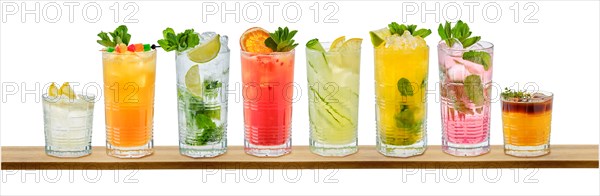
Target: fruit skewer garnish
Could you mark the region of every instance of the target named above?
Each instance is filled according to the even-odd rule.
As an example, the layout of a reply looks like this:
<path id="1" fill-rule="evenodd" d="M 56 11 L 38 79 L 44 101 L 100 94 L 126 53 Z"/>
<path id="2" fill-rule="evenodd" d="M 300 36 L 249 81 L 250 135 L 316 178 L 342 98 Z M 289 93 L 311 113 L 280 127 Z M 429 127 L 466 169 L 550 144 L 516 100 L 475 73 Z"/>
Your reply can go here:
<path id="1" fill-rule="evenodd" d="M 126 25 L 122 25 L 118 27 L 112 32 L 107 33 L 105 32 L 100 32 L 97 36 L 101 38 L 96 42 L 105 47 L 101 51 L 121 53 L 130 52 L 146 52 L 155 49 L 160 46 L 153 44 L 144 44 L 140 43 L 134 44 L 129 44 L 131 36 L 128 32 Z"/>

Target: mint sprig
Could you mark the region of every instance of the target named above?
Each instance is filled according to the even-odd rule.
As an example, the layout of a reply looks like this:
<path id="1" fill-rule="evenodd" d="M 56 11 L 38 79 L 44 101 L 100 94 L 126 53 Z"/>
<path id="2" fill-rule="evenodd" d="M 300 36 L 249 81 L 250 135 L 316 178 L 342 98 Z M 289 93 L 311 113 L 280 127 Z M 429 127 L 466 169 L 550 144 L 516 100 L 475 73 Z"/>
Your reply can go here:
<path id="1" fill-rule="evenodd" d="M 388 25 L 391 35 L 396 34 L 400 36 L 406 31 L 410 32 L 412 36 L 418 36 L 422 38 L 426 37 L 432 33 L 430 29 L 426 29 L 422 28 L 417 30 L 417 25 L 411 25 L 399 24 L 395 22 L 393 22 Z"/>
<path id="2" fill-rule="evenodd" d="M 445 25 L 440 24 L 438 28 L 438 33 L 445 42 L 448 47 L 452 47 L 457 39 L 463 46 L 464 49 L 478 42 L 482 38 L 479 36 L 470 37 L 472 33 L 468 25 L 460 20 L 452 27 L 450 22 L 446 21 Z"/>
<path id="3" fill-rule="evenodd" d="M 159 45 L 167 52 L 175 50 L 178 52 L 182 52 L 188 49 L 193 48 L 199 44 L 200 40 L 199 36 L 195 33 L 194 29 L 188 29 L 181 33 L 177 33 L 171 28 L 166 28 L 163 32 L 163 39 L 158 40 Z"/>
<path id="4" fill-rule="evenodd" d="M 196 146 L 206 145 L 211 142 L 219 142 L 223 137 L 225 129 L 223 124 L 217 125 L 217 120 L 221 118 L 220 107 L 212 108 L 207 107 L 205 104 L 196 104 L 202 102 L 202 99 L 197 97 L 182 89 L 178 89 L 178 99 L 184 102 L 186 123 L 187 132 L 193 132 L 194 136 L 186 137 L 184 142 L 189 145 Z M 211 84 L 205 84 L 205 88 L 208 91 L 212 91 L 221 87 L 221 83 L 217 81 L 204 81 Z M 205 96 L 213 97 L 213 95 L 206 91 Z"/>
<path id="5" fill-rule="evenodd" d="M 97 36 L 101 38 L 96 42 L 103 46 L 108 47 L 114 47 L 119 44 L 124 43 L 122 44 L 128 45 L 131 37 L 130 33 L 129 35 L 127 26 L 123 25 L 121 25 L 118 27 L 112 32 L 107 33 L 102 31 Z M 109 33 L 111 37 L 108 36 Z"/>
<path id="6" fill-rule="evenodd" d="M 501 93 L 501 97 L 508 100 L 508 99 L 525 100 L 529 99 L 533 96 L 531 94 L 524 91 L 518 90 L 514 90 L 506 88 L 505 88 L 504 92 Z"/>
<path id="7" fill-rule="evenodd" d="M 463 59 L 479 64 L 483 66 L 485 71 L 489 71 L 488 70 L 491 65 L 492 61 L 491 55 L 488 53 L 484 51 L 475 51 L 471 50 L 463 53 Z"/>
<path id="8" fill-rule="evenodd" d="M 285 52 L 293 50 L 298 44 L 292 39 L 298 31 L 296 30 L 289 31 L 288 27 L 283 28 L 279 27 L 274 33 L 270 33 L 270 37 L 266 39 L 264 43 L 267 47 L 271 48 L 273 52 Z"/>

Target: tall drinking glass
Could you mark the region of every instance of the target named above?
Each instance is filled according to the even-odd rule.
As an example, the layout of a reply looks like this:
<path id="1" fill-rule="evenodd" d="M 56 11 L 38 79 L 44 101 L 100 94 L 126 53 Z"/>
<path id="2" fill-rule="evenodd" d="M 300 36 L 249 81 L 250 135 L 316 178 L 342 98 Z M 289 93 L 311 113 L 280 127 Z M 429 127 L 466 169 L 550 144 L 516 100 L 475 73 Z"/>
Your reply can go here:
<path id="1" fill-rule="evenodd" d="M 502 117 L 504 137 L 504 145 L 505 153 L 509 155 L 521 157 L 532 157 L 545 155 L 550 152 L 550 138 L 551 122 L 553 98 L 553 94 L 549 92 L 530 92 L 531 97 L 518 99 L 502 97 Z"/>
<path id="2" fill-rule="evenodd" d="M 78 94 L 74 100 L 64 96 L 54 97 L 43 94 L 44 127 L 46 146 L 45 150 L 48 155 L 58 157 L 79 157 L 91 154 L 92 150 L 91 141 L 92 131 L 93 114 L 95 95 L 88 95 Z"/>
<path id="3" fill-rule="evenodd" d="M 443 40 L 438 45 L 438 53 L 441 101 L 442 135 L 442 147 L 444 152 L 456 156 L 476 156 L 489 152 L 490 108 L 490 99 L 492 76 L 493 45 L 488 42 L 480 41 L 466 49 L 448 47 Z M 474 63 L 480 61 L 473 58 L 480 58 L 481 63 Z"/>
<path id="4" fill-rule="evenodd" d="M 287 52 L 275 52 L 268 54 L 249 53 L 241 50 L 242 81 L 243 85 L 242 93 L 244 98 L 245 152 L 255 156 L 281 156 L 291 152 L 291 126 L 292 102 L 294 85 L 293 81 L 294 65 L 294 50 Z"/>
<path id="5" fill-rule="evenodd" d="M 153 154 L 153 131 L 154 97 L 156 65 L 156 50 L 151 50 L 146 52 L 126 52 L 122 53 L 110 52 L 103 52 L 103 65 L 106 125 L 107 139 L 107 154 L 119 158 L 138 158 Z"/>
<path id="6" fill-rule="evenodd" d="M 220 155 L 226 152 L 227 142 L 226 138 L 227 122 L 227 94 L 222 89 L 227 87 L 229 78 L 229 49 L 227 46 L 227 36 L 221 36 L 211 32 L 206 32 L 199 35 L 201 42 L 199 46 L 176 54 L 177 89 L 178 105 L 179 138 L 180 153 L 190 157 L 212 157 Z M 214 58 L 206 62 L 197 62 L 190 58 L 194 51 L 210 40 L 218 39 L 214 36 L 218 36 L 220 43 L 219 51 Z"/>
<path id="7" fill-rule="evenodd" d="M 358 103 L 359 95 L 359 76 L 360 54 L 360 47 L 354 49 L 346 48 L 342 51 L 329 51 L 330 43 L 321 43 L 326 52 L 306 48 L 309 107 L 310 139 L 310 148 L 313 153 L 325 156 L 345 156 L 357 152 Z"/>
<path id="8" fill-rule="evenodd" d="M 377 150 L 382 154 L 386 156 L 397 157 L 408 157 L 423 154 L 426 149 L 427 140 L 426 133 L 426 122 L 427 104 L 426 99 L 428 76 L 428 58 L 429 49 L 424 40 L 419 37 L 412 37 L 407 33 L 399 39 L 405 40 L 411 44 L 382 44 L 374 49 L 375 67 L 376 110 L 377 136 Z"/>

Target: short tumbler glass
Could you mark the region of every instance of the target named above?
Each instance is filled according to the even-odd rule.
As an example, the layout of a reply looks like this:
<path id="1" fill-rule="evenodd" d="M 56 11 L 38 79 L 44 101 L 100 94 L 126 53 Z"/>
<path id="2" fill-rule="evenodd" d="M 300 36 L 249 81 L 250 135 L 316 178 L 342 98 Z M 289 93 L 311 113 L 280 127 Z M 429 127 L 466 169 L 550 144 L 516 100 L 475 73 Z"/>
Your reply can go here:
<path id="1" fill-rule="evenodd" d="M 58 157 L 81 157 L 91 154 L 92 150 L 91 142 L 93 115 L 95 95 L 86 95 L 78 94 L 76 99 L 70 99 L 66 97 L 54 97 L 44 94 L 43 97 L 44 127 L 46 144 L 45 149 L 47 155 Z"/>
<path id="2" fill-rule="evenodd" d="M 520 157 L 532 157 L 545 155 L 550 152 L 550 137 L 553 97 L 553 93 L 540 91 L 531 94 L 531 98 L 523 99 L 511 99 L 502 97 L 502 117 L 504 137 L 504 146 L 505 154 Z"/>

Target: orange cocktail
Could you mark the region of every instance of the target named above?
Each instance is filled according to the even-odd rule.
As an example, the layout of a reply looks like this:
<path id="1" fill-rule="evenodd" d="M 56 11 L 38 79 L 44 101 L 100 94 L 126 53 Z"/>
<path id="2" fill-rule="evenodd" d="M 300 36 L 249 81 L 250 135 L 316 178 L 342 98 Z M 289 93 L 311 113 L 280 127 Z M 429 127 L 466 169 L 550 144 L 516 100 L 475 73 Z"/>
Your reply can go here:
<path id="1" fill-rule="evenodd" d="M 153 110 L 156 62 L 156 50 L 149 51 L 117 53 L 103 52 L 104 93 L 105 97 L 106 126 L 107 136 L 107 153 L 113 156 L 123 158 L 133 158 L 146 156 L 152 153 Z"/>

